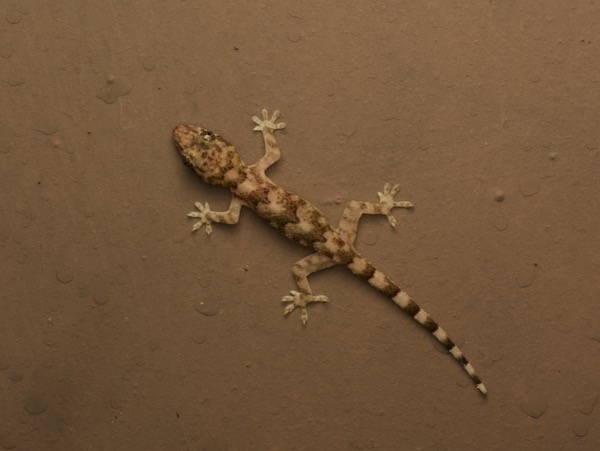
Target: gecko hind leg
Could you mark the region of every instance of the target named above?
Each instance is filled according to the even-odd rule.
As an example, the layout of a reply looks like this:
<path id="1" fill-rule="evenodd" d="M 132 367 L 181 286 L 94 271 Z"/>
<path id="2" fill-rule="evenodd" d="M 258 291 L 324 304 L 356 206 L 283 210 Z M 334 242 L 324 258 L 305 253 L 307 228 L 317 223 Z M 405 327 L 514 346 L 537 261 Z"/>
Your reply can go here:
<path id="1" fill-rule="evenodd" d="M 320 253 L 314 253 L 296 262 L 293 266 L 292 271 L 299 291 L 291 291 L 290 295 L 284 296 L 280 302 L 289 304 L 284 311 L 284 315 L 288 315 L 298 307 L 301 309 L 301 319 L 304 325 L 308 322 L 307 305 L 314 302 L 329 302 L 328 298 L 323 295 L 313 295 L 312 290 L 308 281 L 308 276 L 313 273 L 337 265 L 330 258 Z"/>
<path id="2" fill-rule="evenodd" d="M 396 227 L 396 219 L 392 216 L 391 211 L 394 208 L 405 208 L 410 209 L 414 206 L 412 202 L 406 201 L 395 201 L 394 197 L 400 190 L 400 186 L 386 183 L 383 192 L 378 192 L 380 203 L 375 203 L 359 201 L 350 201 L 346 206 L 339 224 L 338 229 L 344 240 L 353 245 L 356 239 L 358 225 L 360 218 L 363 214 L 381 214 L 387 216 L 389 222 L 392 227 Z"/>

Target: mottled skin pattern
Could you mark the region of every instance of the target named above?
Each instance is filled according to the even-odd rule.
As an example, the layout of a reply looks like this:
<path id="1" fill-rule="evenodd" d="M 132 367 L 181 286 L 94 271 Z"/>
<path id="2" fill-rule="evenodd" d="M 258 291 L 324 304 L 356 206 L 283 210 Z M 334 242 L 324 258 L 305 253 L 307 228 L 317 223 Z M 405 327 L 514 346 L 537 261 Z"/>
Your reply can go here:
<path id="1" fill-rule="evenodd" d="M 347 204 L 337 229 L 333 227 L 324 215 L 316 206 L 272 182 L 265 173 L 266 169 L 280 158 L 280 150 L 274 135 L 275 130 L 284 128 L 285 124 L 276 122 L 279 115 L 278 110 L 269 118 L 267 111 L 262 110 L 262 119 L 252 117 L 257 126 L 253 129 L 261 132 L 265 143 L 265 155 L 253 165 L 246 165 L 239 156 L 234 146 L 221 136 L 203 128 L 190 125 L 178 125 L 173 132 L 173 136 L 185 161 L 205 182 L 227 188 L 233 193 L 229 210 L 222 212 L 211 211 L 207 203 L 195 202 L 198 210 L 187 215 L 199 219 L 193 226 L 194 232 L 204 226 L 207 234 L 212 232 L 211 222 L 234 224 L 238 222 L 242 205 L 252 209 L 288 238 L 304 246 L 312 248 L 315 252 L 295 263 L 292 270 L 298 289 L 283 297 L 282 302 L 287 303 L 285 315 L 300 307 L 303 324 L 308 321 L 307 304 L 314 302 L 328 302 L 327 296 L 313 294 L 308 281 L 308 274 L 337 265 L 344 266 L 386 295 L 438 339 L 461 365 L 476 385 L 481 394 L 487 394 L 486 388 L 464 355 L 432 317 L 413 301 L 411 297 L 357 252 L 354 246 L 359 220 L 362 214 L 384 214 L 395 228 L 396 221 L 390 212 L 393 208 L 413 208 L 412 202 L 393 200 L 400 187 L 386 184 L 383 191 L 379 193 L 379 203 L 352 201 Z"/>

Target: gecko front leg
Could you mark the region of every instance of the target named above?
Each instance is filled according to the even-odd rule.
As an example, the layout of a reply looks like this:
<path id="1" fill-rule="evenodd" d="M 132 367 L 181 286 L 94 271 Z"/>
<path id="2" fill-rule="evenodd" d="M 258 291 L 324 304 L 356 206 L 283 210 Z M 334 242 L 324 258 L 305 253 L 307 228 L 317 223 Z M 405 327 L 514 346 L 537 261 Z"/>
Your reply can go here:
<path id="1" fill-rule="evenodd" d="M 198 231 L 204 224 L 207 236 L 212 233 L 212 228 L 211 223 L 213 222 L 229 224 L 237 224 L 239 220 L 242 203 L 241 199 L 235 196 L 233 196 L 228 210 L 221 212 L 217 212 L 210 210 L 208 202 L 204 202 L 204 206 L 201 202 L 195 202 L 195 206 L 200 211 L 193 211 L 187 214 L 188 217 L 199 218 L 199 220 L 193 226 L 193 231 Z"/>
<path id="2" fill-rule="evenodd" d="M 274 134 L 274 130 L 282 129 L 287 125 L 284 123 L 275 123 L 280 114 L 280 110 L 276 110 L 270 118 L 269 118 L 267 109 L 262 109 L 262 120 L 255 116 L 252 117 L 253 122 L 257 124 L 253 129 L 253 130 L 262 132 L 265 148 L 265 155 L 253 165 L 255 167 L 264 173 L 265 170 L 280 159 L 281 153 Z"/>

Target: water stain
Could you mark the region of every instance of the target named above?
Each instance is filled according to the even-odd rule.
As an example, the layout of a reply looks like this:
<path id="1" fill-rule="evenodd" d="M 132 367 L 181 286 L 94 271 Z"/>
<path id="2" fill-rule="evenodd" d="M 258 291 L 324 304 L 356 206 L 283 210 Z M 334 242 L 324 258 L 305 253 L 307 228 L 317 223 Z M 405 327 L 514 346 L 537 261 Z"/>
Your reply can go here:
<path id="1" fill-rule="evenodd" d="M 532 395 L 522 402 L 521 405 L 522 411 L 532 418 L 536 419 L 542 416 L 546 412 L 548 405 L 546 399 L 540 395 Z"/>
<path id="2" fill-rule="evenodd" d="M 27 412 L 31 415 L 37 415 L 43 413 L 47 409 L 48 405 L 46 398 L 41 394 L 32 392 L 25 397 L 24 403 L 24 407 Z"/>
<path id="3" fill-rule="evenodd" d="M 97 97 L 107 104 L 114 104 L 120 97 L 124 96 L 130 92 L 132 88 L 131 84 L 126 77 L 118 77 L 110 76 L 105 80 L 105 84 L 97 92 Z"/>
<path id="4" fill-rule="evenodd" d="M 5 18 L 6 22 L 12 25 L 18 24 L 22 21 L 24 16 L 28 15 L 29 13 L 28 9 L 24 6 L 18 3 L 13 3 L 6 8 L 5 14 Z"/>
<path id="5" fill-rule="evenodd" d="M 593 411 L 598 400 L 599 399 L 598 394 L 594 394 L 583 400 L 580 405 L 578 409 L 580 412 L 586 415 L 590 415 Z"/>
<path id="6" fill-rule="evenodd" d="M 218 299 L 214 298 L 209 298 L 211 299 L 204 300 L 197 303 L 194 308 L 197 312 L 203 315 L 211 317 L 217 315 L 219 311 L 220 303 Z"/>
<path id="7" fill-rule="evenodd" d="M 537 264 L 535 263 L 532 265 L 530 265 L 520 268 L 517 274 L 516 278 L 516 282 L 519 287 L 523 288 L 528 287 L 532 285 L 535 279 Z"/>
<path id="8" fill-rule="evenodd" d="M 583 437 L 587 435 L 589 431 L 589 429 L 587 426 L 583 425 L 575 425 L 572 430 L 573 430 L 574 435 L 578 437 Z"/>
<path id="9" fill-rule="evenodd" d="M 540 190 L 540 184 L 537 178 L 530 177 L 526 177 L 521 179 L 519 183 L 519 190 L 524 197 L 530 197 L 536 195 Z"/>
<path id="10" fill-rule="evenodd" d="M 31 129 L 35 131 L 39 132 L 45 135 L 53 135 L 59 130 L 59 126 L 57 122 L 50 118 L 45 116 L 33 116 L 31 123 Z"/>
<path id="11" fill-rule="evenodd" d="M 66 284 L 70 283 L 74 278 L 75 276 L 74 272 L 67 268 L 59 268 L 56 272 L 56 277 L 59 282 Z"/>

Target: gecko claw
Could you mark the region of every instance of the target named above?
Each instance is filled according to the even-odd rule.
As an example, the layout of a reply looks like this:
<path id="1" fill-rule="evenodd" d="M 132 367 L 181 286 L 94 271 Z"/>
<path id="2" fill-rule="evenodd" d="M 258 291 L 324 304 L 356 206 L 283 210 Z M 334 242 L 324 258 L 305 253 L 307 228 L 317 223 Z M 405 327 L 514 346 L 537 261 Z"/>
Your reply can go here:
<path id="1" fill-rule="evenodd" d="M 196 202 L 194 204 L 199 211 L 193 211 L 187 214 L 188 217 L 199 218 L 200 220 L 193 225 L 192 230 L 194 232 L 200 229 L 204 225 L 206 226 L 205 229 L 206 234 L 209 235 L 212 233 L 212 228 L 210 219 L 208 218 L 208 214 L 211 213 L 208 202 L 206 202 L 203 206 L 201 202 Z"/>
<path id="2" fill-rule="evenodd" d="M 264 109 L 262 111 L 262 120 L 255 116 L 252 117 L 253 122 L 258 125 L 252 129 L 256 131 L 267 132 L 271 132 L 278 129 L 283 129 L 286 125 L 284 122 L 276 123 L 277 118 L 280 116 L 280 111 L 276 109 L 269 120 L 268 110 Z"/>
<path id="3" fill-rule="evenodd" d="M 400 185 L 396 184 L 393 186 L 386 182 L 383 192 L 377 192 L 378 195 L 383 214 L 387 216 L 388 221 L 392 227 L 396 228 L 396 220 L 391 214 L 391 210 L 394 208 L 405 208 L 409 209 L 414 207 L 413 203 L 409 201 L 395 201 L 394 197 L 400 190 Z"/>
<path id="4" fill-rule="evenodd" d="M 293 312 L 298 306 L 301 310 L 301 320 L 304 325 L 308 322 L 307 304 L 314 302 L 329 302 L 329 300 L 326 296 L 322 295 L 303 294 L 299 292 L 295 291 L 290 291 L 290 295 L 284 296 L 281 300 L 282 303 L 290 303 L 286 307 L 284 311 L 284 315 L 287 315 Z"/>

